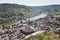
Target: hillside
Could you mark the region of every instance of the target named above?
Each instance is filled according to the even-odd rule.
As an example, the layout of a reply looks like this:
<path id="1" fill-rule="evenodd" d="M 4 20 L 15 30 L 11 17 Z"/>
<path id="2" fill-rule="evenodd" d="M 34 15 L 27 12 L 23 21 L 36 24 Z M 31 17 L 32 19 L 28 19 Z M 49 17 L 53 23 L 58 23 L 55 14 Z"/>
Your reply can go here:
<path id="1" fill-rule="evenodd" d="M 50 10 L 51 11 L 56 9 L 56 10 L 60 11 L 60 5 L 48 5 L 46 6 L 32 6 L 32 9 L 44 11 L 49 11 Z"/>
<path id="2" fill-rule="evenodd" d="M 17 16 L 21 14 L 25 15 L 29 13 L 30 11 L 31 13 L 31 7 L 26 6 L 24 5 L 12 4 L 8 4 L 4 3 L 6 4 L 0 4 L 0 17 L 6 18 L 5 17 Z"/>
<path id="3" fill-rule="evenodd" d="M 48 12 L 50 14 L 54 15 L 56 17 L 60 17 L 60 5 L 48 5 L 46 6 L 32 6 L 32 9 L 37 10 L 41 12 Z"/>
<path id="4" fill-rule="evenodd" d="M 58 14 L 60 14 L 60 5 L 47 5 L 47 6 L 25 6 L 25 5 L 18 5 L 18 4 L 7 4 L 5 3 L 5 4 L 0 4 L 0 17 L 3 17 L 4 18 L 12 17 L 12 16 L 25 15 L 31 13 L 33 10 L 37 10 L 37 11 L 40 10 L 41 12 L 46 12 L 46 11 L 52 13 L 56 14 L 56 12 L 59 12 Z M 34 9 L 32 10 L 32 9 Z M 55 11 L 57 11 L 55 12 Z M 55 13 L 54 12 L 55 12 Z"/>

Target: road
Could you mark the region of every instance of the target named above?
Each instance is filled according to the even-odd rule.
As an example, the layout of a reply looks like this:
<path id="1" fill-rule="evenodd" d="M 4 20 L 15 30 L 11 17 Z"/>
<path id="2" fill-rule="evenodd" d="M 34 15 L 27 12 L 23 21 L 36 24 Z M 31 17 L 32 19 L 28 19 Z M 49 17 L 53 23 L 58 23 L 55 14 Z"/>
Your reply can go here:
<path id="1" fill-rule="evenodd" d="M 39 33 L 42 33 L 46 31 L 44 30 L 40 31 L 38 31 L 29 35 L 28 35 L 24 38 L 28 38 L 35 35 Z"/>

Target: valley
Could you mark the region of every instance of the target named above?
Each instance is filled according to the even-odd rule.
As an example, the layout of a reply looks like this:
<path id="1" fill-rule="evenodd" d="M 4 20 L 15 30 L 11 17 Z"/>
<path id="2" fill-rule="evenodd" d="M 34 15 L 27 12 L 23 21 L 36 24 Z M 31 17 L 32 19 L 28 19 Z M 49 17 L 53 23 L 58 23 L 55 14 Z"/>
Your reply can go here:
<path id="1" fill-rule="evenodd" d="M 42 6 L 38 6 L 40 7 L 36 6 L 35 7 L 22 5 L 14 4 L 0 4 L 0 39 L 3 40 L 36 40 L 34 39 L 39 40 L 60 40 L 60 36 L 59 38 L 60 34 L 60 5 L 54 5 Z M 45 37 L 46 35 L 46 39 Z"/>

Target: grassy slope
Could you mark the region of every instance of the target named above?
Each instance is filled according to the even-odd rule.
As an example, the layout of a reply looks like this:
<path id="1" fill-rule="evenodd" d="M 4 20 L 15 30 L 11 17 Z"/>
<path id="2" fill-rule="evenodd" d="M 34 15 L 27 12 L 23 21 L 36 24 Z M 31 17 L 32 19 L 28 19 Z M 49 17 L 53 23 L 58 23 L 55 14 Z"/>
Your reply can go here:
<path id="1" fill-rule="evenodd" d="M 36 36 L 32 36 L 24 40 L 58 40 L 56 36 L 55 35 L 55 34 L 48 32 L 50 33 L 43 32 L 45 33 L 41 33 L 34 35 Z"/>

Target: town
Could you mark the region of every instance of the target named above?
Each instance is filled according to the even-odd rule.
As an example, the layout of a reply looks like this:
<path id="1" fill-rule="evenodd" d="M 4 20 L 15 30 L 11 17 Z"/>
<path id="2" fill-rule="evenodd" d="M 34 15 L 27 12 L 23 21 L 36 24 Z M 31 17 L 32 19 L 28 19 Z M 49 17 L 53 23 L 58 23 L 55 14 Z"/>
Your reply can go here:
<path id="1" fill-rule="evenodd" d="M 47 13 L 46 14 L 42 13 L 38 16 L 32 17 L 21 21 L 21 23 L 18 22 L 17 24 L 13 25 L 12 24 L 12 28 L 4 26 L 4 24 L 2 30 L 0 32 L 0 40 L 23 40 L 27 35 L 40 31 L 51 31 L 60 30 L 59 26 L 60 26 L 59 24 L 53 23 L 58 19 L 52 15 L 51 15 Z"/>

